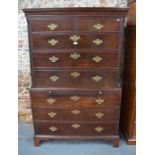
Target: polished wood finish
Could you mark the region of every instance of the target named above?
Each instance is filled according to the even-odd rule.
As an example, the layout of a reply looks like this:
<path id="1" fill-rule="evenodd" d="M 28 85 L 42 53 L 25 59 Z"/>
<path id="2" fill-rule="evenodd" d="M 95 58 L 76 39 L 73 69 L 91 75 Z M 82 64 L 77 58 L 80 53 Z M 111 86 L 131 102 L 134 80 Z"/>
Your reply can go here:
<path id="1" fill-rule="evenodd" d="M 45 9 L 24 9 L 28 24 L 31 67 L 32 85 L 30 92 L 34 126 L 35 135 L 34 136 L 34 145 L 39 146 L 41 140 L 58 139 L 103 139 L 108 141 L 112 141 L 114 147 L 119 147 L 119 136 L 118 132 L 119 124 L 120 106 L 122 90 L 120 82 L 121 80 L 121 69 L 123 42 L 124 19 L 126 15 L 127 9 L 113 8 L 59 8 L 51 9 L 47 8 Z"/>
<path id="2" fill-rule="evenodd" d="M 133 1 L 129 3 L 130 8 L 128 13 L 127 20 L 127 26 L 125 30 L 125 35 L 126 39 L 125 46 L 125 58 L 124 71 L 123 90 L 122 99 L 121 122 L 120 127 L 125 137 L 128 144 L 136 144 L 136 3 Z"/>
<path id="3" fill-rule="evenodd" d="M 86 88 L 86 87 L 91 89 L 100 88 L 98 89 L 108 88 L 117 87 L 118 75 L 118 71 L 106 71 L 102 72 L 102 70 L 86 70 L 88 71 L 82 70 L 77 70 L 73 69 L 75 70 L 66 70 L 68 71 L 60 70 L 51 70 L 45 71 L 47 70 L 41 71 L 36 71 L 32 72 L 33 86 L 34 87 L 45 87 L 50 88 L 54 87 L 61 88 L 66 88 L 66 84 L 68 88 L 75 88 L 73 87 L 80 88 Z M 74 73 L 75 72 L 79 74 L 78 77 L 75 77 L 70 74 Z M 51 80 L 50 77 L 55 77 L 58 79 Z M 99 77 L 99 79 L 97 78 L 95 79 L 94 77 Z M 79 82 L 80 80 L 80 84 Z"/>
<path id="4" fill-rule="evenodd" d="M 42 92 L 31 92 L 31 101 L 33 106 L 40 106 L 59 107 L 96 107 L 115 106 L 120 106 L 121 96 L 121 91 L 119 90 L 107 92 L 107 91 L 102 93 L 100 96 L 99 92 L 101 91 L 90 91 L 92 92 L 85 91 L 81 91 L 81 90 L 74 92 L 73 90 L 71 91 L 68 90 L 67 92 L 63 92 L 57 91 L 59 92 L 52 92 L 50 95 L 48 91 Z M 76 100 L 71 100 L 73 99 L 71 98 L 76 96 L 80 98 Z M 52 99 L 55 101 L 51 102 L 47 101 L 50 99 Z"/>
<path id="5" fill-rule="evenodd" d="M 61 35 L 63 34 L 51 35 L 49 34 L 45 36 L 44 34 L 42 35 L 33 35 L 32 39 L 33 41 L 33 48 L 34 50 L 53 49 L 69 49 L 67 48 L 76 49 L 86 49 L 90 48 L 99 49 L 105 48 L 103 49 L 114 49 L 119 48 L 119 33 L 112 33 L 114 34 L 108 33 L 107 35 L 107 33 L 102 35 L 98 34 L 93 35 L 89 34 L 85 35 L 86 34 L 78 34 L 80 33 L 76 34 L 80 36 L 80 38 L 77 45 L 74 45 L 72 40 L 70 38 L 71 34 L 69 35 Z M 52 39 L 53 39 L 54 39 L 58 41 L 58 43 L 52 46 L 47 42 Z M 94 40 L 95 40 L 98 39 L 103 40 L 103 43 L 99 45 L 94 44 L 93 41 Z"/>
<path id="6" fill-rule="evenodd" d="M 37 69 L 41 69 L 45 68 L 46 69 L 57 68 L 61 67 L 62 68 L 68 68 L 72 66 L 72 67 L 81 68 L 86 68 L 91 67 L 91 68 L 116 69 L 119 67 L 119 52 L 117 51 L 108 51 L 108 50 L 103 52 L 103 50 L 53 50 L 48 52 L 42 51 L 37 52 L 39 51 L 34 52 L 33 57 L 33 67 L 35 67 Z M 53 57 L 56 58 L 55 61 L 50 60 L 50 58 L 52 59 Z M 77 58 L 75 57 L 72 58 L 72 55 L 78 55 Z M 100 59 L 95 59 L 96 57 L 100 57 Z"/>

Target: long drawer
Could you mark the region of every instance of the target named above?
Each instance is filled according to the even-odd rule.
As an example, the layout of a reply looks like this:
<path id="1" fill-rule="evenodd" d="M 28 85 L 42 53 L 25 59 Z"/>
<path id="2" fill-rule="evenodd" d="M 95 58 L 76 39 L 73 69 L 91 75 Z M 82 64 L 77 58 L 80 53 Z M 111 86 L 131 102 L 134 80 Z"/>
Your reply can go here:
<path id="1" fill-rule="evenodd" d="M 100 88 L 100 89 L 104 88 L 108 88 L 117 87 L 118 77 L 118 71 L 108 71 L 90 70 L 86 71 L 82 70 L 51 70 L 49 71 L 32 71 L 32 82 L 34 87 L 44 87 L 48 88 L 52 87 L 63 88 L 93 88 L 95 89 Z"/>
<path id="2" fill-rule="evenodd" d="M 117 51 L 101 51 L 94 50 L 90 52 L 90 50 L 86 50 L 81 52 L 78 51 L 80 50 L 75 50 L 71 52 L 70 52 L 71 50 L 66 51 L 60 50 L 54 50 L 56 51 L 48 52 L 43 51 L 39 52 L 34 52 L 33 55 L 33 67 L 38 68 L 56 68 L 60 67 L 62 68 L 69 67 L 73 67 L 77 68 L 80 67 L 85 68 L 89 67 L 94 68 L 118 68 L 119 66 L 119 52 Z"/>
<path id="3" fill-rule="evenodd" d="M 98 122 L 109 121 L 118 120 L 119 118 L 119 114 L 120 108 L 118 107 L 113 107 L 95 108 L 58 108 L 40 107 L 33 107 L 33 116 L 35 120 L 49 120 L 64 121 L 75 122 L 73 121 L 88 122 Z"/>
<path id="4" fill-rule="evenodd" d="M 116 123 L 75 123 L 77 122 L 71 123 L 62 123 L 44 122 L 37 122 L 39 121 L 35 122 L 35 132 L 36 134 L 49 135 L 61 135 L 66 136 L 70 135 L 75 136 L 86 136 L 93 135 L 91 136 L 104 135 L 113 135 L 118 134 L 118 124 Z"/>
<path id="5" fill-rule="evenodd" d="M 114 106 L 119 106 L 121 101 L 121 90 L 105 91 L 98 90 L 84 91 L 80 90 L 78 91 L 69 90 L 57 91 L 45 91 L 41 90 L 37 92 L 32 90 L 30 94 L 31 94 L 31 102 L 33 106 L 40 106 L 59 107 L 95 107 Z"/>
<path id="6" fill-rule="evenodd" d="M 32 48 L 35 49 L 60 49 L 58 48 L 65 49 L 87 49 L 91 48 L 98 49 L 96 48 L 103 49 L 115 49 L 119 48 L 120 44 L 119 45 L 120 40 L 120 36 L 119 33 L 104 33 L 103 35 L 97 34 L 92 34 L 94 35 L 89 34 L 85 35 L 86 34 L 80 34 L 62 35 L 55 34 L 51 35 L 33 35 L 32 38 Z"/>

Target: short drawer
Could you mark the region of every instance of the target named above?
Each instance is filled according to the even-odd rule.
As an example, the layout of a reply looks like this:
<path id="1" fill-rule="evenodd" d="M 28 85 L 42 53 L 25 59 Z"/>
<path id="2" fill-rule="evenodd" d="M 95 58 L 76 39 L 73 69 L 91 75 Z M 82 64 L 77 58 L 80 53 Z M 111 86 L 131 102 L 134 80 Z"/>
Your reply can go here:
<path id="1" fill-rule="evenodd" d="M 120 19 L 118 18 L 109 18 L 111 17 L 105 18 L 107 17 L 101 18 L 97 18 L 99 17 L 93 18 L 94 17 L 90 18 L 81 18 L 77 19 L 77 29 L 78 31 L 87 32 L 113 32 L 120 31 Z"/>
<path id="2" fill-rule="evenodd" d="M 118 71 L 106 71 L 108 72 L 101 70 L 102 71 L 93 70 L 89 71 L 91 70 L 86 71 L 84 70 L 52 70 L 48 71 L 32 71 L 32 79 L 33 87 L 44 87 L 48 88 L 52 87 L 63 88 L 95 88 L 93 89 L 100 88 L 98 89 L 106 88 L 110 88 L 117 87 L 118 77 Z"/>
<path id="3" fill-rule="evenodd" d="M 115 49 L 119 48 L 119 45 L 120 37 L 119 33 L 106 33 L 102 35 L 98 34 L 99 35 L 95 34 L 91 35 L 92 34 L 83 35 L 85 34 L 61 35 L 40 35 L 33 35 L 32 38 L 32 48 L 36 50 L 37 49 L 55 49 L 59 48 L 66 49 L 72 48 L 70 49 L 80 49 L 97 48 L 111 49 Z"/>
<path id="4" fill-rule="evenodd" d="M 39 121 L 35 122 L 35 126 L 36 126 L 35 130 L 35 134 L 50 135 L 64 135 L 69 136 L 67 135 L 78 136 L 83 136 L 81 135 L 87 136 L 92 135 L 90 136 L 105 135 L 113 135 L 118 134 L 118 124 L 116 123 L 75 123 L 77 122 L 71 123 L 60 123 L 42 122 L 37 122 Z"/>
<path id="5" fill-rule="evenodd" d="M 94 122 L 111 121 L 115 121 L 119 119 L 119 114 L 120 108 L 118 107 L 112 107 L 94 108 L 59 108 L 41 107 L 33 107 L 33 116 L 35 120 L 47 120 L 64 121 L 73 121 L 90 122 Z"/>
<path id="6" fill-rule="evenodd" d="M 57 91 L 40 91 L 39 89 L 39 92 L 35 91 L 31 91 L 31 104 L 34 106 L 40 106 L 59 107 L 95 107 L 114 106 L 119 106 L 121 101 L 121 91 L 119 90 L 114 90 L 109 92 L 107 91 L 100 91 L 102 90 L 96 91 L 81 91 L 83 90 L 75 91 L 71 90 Z"/>
<path id="7" fill-rule="evenodd" d="M 83 51 L 85 52 L 80 52 L 80 50 L 78 50 L 70 52 L 71 50 L 66 51 L 60 50 L 62 51 L 43 52 L 34 52 L 33 55 L 33 67 L 38 68 L 59 68 L 57 67 L 65 68 L 70 67 L 81 68 L 79 67 L 85 68 L 89 67 L 94 68 L 118 68 L 119 64 L 119 52 L 117 51 L 109 51 L 99 52 L 96 50 L 89 52 L 89 50 Z"/>
<path id="8" fill-rule="evenodd" d="M 32 33 L 33 32 L 43 32 L 41 31 L 46 32 L 72 32 L 73 30 L 73 23 L 72 19 L 68 18 L 58 18 L 54 17 L 56 18 L 51 18 L 37 19 L 33 20 L 30 22 L 31 26 Z"/>

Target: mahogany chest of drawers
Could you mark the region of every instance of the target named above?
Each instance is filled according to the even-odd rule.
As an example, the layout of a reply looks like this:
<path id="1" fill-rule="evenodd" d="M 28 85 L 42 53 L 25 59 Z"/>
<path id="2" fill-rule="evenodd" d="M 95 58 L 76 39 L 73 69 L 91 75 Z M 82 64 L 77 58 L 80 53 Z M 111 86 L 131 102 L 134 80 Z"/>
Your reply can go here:
<path id="1" fill-rule="evenodd" d="M 34 139 L 35 146 L 39 146 L 41 140 L 56 139 L 102 139 L 112 141 L 114 146 L 119 146 L 119 133 L 118 135 L 121 95 L 121 71 L 123 59 L 122 55 L 124 20 L 128 9 L 108 8 L 65 8 L 45 9 L 41 9 L 24 9 L 28 24 L 29 43 L 31 67 L 32 86 L 30 92 L 33 117 L 34 127 L 35 132 Z"/>

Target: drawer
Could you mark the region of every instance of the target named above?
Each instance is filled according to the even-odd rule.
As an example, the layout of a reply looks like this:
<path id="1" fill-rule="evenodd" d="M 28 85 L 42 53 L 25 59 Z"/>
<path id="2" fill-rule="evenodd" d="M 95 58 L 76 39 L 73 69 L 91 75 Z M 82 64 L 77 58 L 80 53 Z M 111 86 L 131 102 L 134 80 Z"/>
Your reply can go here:
<path id="1" fill-rule="evenodd" d="M 41 51 L 43 52 L 34 52 L 33 55 L 33 67 L 38 68 L 55 68 L 62 67 L 60 68 L 71 67 L 79 68 L 81 67 L 101 68 L 117 68 L 119 65 L 119 52 L 113 52 L 109 51 L 99 52 L 96 50 L 89 52 L 88 50 L 84 52 L 81 52 L 78 50 L 70 52 L 72 50 L 65 51 L 61 50 L 63 51 L 57 51 L 47 52 Z"/>
<path id="2" fill-rule="evenodd" d="M 47 120 L 64 121 L 68 121 L 75 122 L 73 121 L 90 122 L 94 122 L 111 121 L 115 121 L 119 119 L 119 107 L 113 107 L 95 108 L 59 108 L 41 107 L 33 107 L 33 116 L 35 120 Z"/>
<path id="3" fill-rule="evenodd" d="M 109 32 L 120 31 L 120 19 L 118 18 L 108 18 L 110 17 L 106 18 L 107 17 L 103 18 L 99 18 L 97 17 L 95 18 L 81 18 L 77 19 L 77 30 L 83 32 Z"/>
<path id="4" fill-rule="evenodd" d="M 32 38 L 32 48 L 35 49 L 54 49 L 58 48 L 67 49 L 71 48 L 74 49 L 98 48 L 104 49 L 102 48 L 109 49 L 114 49 L 119 48 L 119 33 L 106 33 L 102 35 L 97 34 L 89 35 L 91 34 L 83 35 L 85 34 L 69 35 L 33 35 Z"/>
<path id="5" fill-rule="evenodd" d="M 68 18 L 55 18 L 57 17 L 53 18 L 55 17 L 51 18 L 37 19 L 31 21 L 30 23 L 31 25 L 31 31 L 34 32 L 43 32 L 41 31 L 46 32 L 72 32 L 73 30 L 73 24 L 72 19 Z"/>
<path id="6" fill-rule="evenodd" d="M 31 91 L 31 102 L 33 106 L 40 106 L 59 107 L 94 107 L 113 106 L 119 106 L 121 101 L 121 91 L 119 90 L 113 91 L 107 92 L 109 91 L 81 91 L 72 91 L 67 90 L 61 91 L 40 91 L 39 89 L 39 92 L 35 91 Z"/>
<path id="7" fill-rule="evenodd" d="M 39 134 L 46 135 L 46 134 L 51 135 L 64 135 L 68 136 L 69 135 L 78 136 L 82 136 L 82 135 L 86 136 L 93 135 L 91 136 L 100 135 L 113 135 L 118 134 L 118 125 L 115 123 L 75 123 L 77 122 L 71 123 L 60 123 L 42 122 L 37 122 L 39 121 L 35 122 L 35 134 Z"/>
<path id="8" fill-rule="evenodd" d="M 81 70 L 52 70 L 48 71 L 32 71 L 32 79 L 33 87 L 43 87 L 50 88 L 48 87 L 66 88 L 92 88 L 96 89 L 97 88 L 101 89 L 104 88 L 108 88 L 117 87 L 117 83 L 118 73 L 117 71 L 106 71 L 108 72 L 101 70 L 102 71 L 92 70 L 87 70 L 89 71 Z"/>

